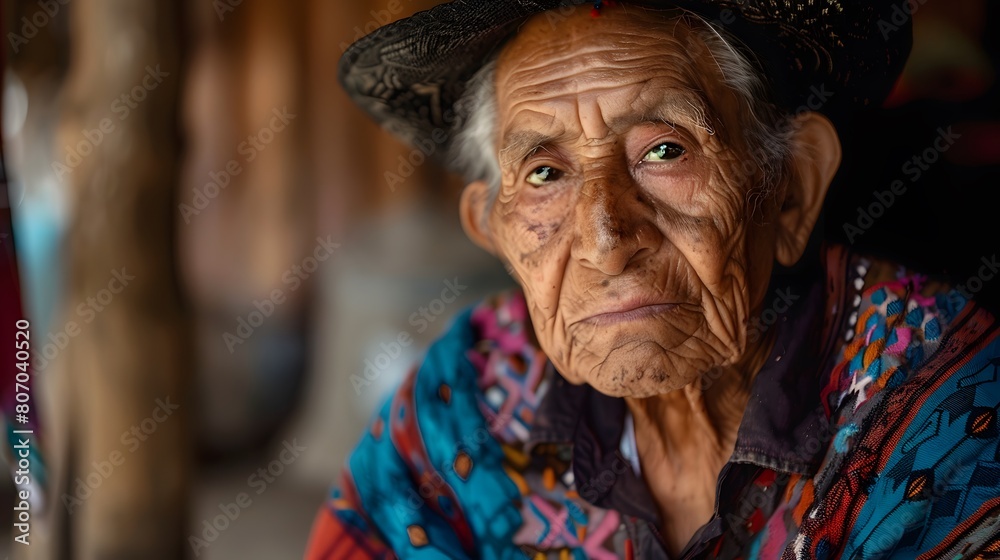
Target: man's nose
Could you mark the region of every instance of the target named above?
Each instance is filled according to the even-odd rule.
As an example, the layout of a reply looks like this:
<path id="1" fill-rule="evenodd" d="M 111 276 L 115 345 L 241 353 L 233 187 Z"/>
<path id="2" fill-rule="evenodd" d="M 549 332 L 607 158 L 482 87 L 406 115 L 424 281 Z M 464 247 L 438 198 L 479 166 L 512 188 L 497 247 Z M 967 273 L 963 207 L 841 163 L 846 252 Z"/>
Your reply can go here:
<path id="1" fill-rule="evenodd" d="M 630 177 L 603 176 L 588 179 L 584 184 L 576 204 L 576 235 L 572 249 L 572 257 L 585 266 L 599 271 L 610 276 L 620 275 L 633 260 L 657 249 L 663 238 L 653 220 L 654 210 L 645 202 Z"/>

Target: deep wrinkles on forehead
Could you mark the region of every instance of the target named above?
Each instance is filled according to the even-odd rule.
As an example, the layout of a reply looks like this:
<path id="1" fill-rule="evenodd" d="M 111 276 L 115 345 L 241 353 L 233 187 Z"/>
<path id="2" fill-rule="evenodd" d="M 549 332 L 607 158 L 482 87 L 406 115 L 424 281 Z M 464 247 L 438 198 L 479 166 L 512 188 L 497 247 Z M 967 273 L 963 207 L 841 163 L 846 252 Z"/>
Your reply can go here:
<path id="1" fill-rule="evenodd" d="M 501 102 L 502 135 L 516 122 L 522 128 L 538 131 L 544 130 L 550 135 L 570 135 L 565 123 L 557 122 L 552 106 L 542 107 L 547 102 L 584 91 L 597 96 L 603 91 L 622 86 L 637 88 L 633 104 L 646 105 L 643 100 L 659 97 L 661 87 L 667 83 L 676 91 L 690 94 L 671 96 L 685 103 L 671 103 L 671 112 L 693 127 L 712 130 L 710 123 L 715 120 L 705 89 L 705 82 L 714 77 L 714 68 L 705 69 L 690 54 L 705 50 L 703 43 L 682 20 L 660 21 L 647 25 L 602 26 L 600 21 L 578 21 L 559 30 L 559 34 L 552 33 L 546 21 L 537 19 L 529 22 L 501 54 L 497 82 L 497 95 Z M 637 71 L 647 75 L 646 80 L 637 80 Z M 641 111 L 648 110 L 648 106 L 634 109 Z M 504 157 L 507 162 L 518 157 Z"/>
<path id="2" fill-rule="evenodd" d="M 623 71 L 636 67 L 650 57 L 658 59 L 661 66 L 676 69 L 676 78 L 693 86 L 697 62 L 690 54 L 691 49 L 701 53 L 706 50 L 700 39 L 679 19 L 668 24 L 638 25 L 630 24 L 625 27 L 602 26 L 584 21 L 552 33 L 543 32 L 530 22 L 503 50 L 499 58 L 499 67 L 510 70 L 508 80 L 515 79 L 522 83 L 540 72 L 546 73 L 549 81 L 559 83 L 560 78 L 574 78 L 584 66 L 592 66 L 591 76 L 611 80 L 624 78 Z M 526 94 L 538 93 L 529 89 Z"/>

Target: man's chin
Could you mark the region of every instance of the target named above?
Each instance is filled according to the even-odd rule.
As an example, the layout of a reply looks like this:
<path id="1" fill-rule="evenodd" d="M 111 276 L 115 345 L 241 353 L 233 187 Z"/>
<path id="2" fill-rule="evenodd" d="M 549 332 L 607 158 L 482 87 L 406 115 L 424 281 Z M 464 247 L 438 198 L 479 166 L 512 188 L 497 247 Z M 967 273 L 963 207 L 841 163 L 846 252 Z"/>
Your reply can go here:
<path id="1" fill-rule="evenodd" d="M 625 385 L 607 384 L 598 381 L 594 383 L 588 382 L 594 389 L 603 394 L 611 397 L 622 398 L 632 398 L 639 399 L 652 397 L 665 394 L 679 389 L 683 387 L 684 383 L 667 383 L 659 384 L 647 382 L 637 382 Z"/>
<path id="2" fill-rule="evenodd" d="M 646 398 L 667 393 L 683 388 L 690 380 L 684 378 L 665 360 L 648 359 L 643 361 L 631 360 L 627 363 L 616 364 L 607 360 L 604 366 L 596 370 L 583 381 L 603 394 L 614 397 Z"/>

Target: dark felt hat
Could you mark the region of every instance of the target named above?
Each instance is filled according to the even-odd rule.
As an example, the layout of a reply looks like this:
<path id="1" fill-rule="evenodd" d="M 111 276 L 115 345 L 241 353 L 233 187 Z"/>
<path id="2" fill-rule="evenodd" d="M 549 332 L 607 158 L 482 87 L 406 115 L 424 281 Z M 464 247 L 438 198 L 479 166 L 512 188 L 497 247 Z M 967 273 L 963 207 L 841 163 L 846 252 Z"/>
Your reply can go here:
<path id="1" fill-rule="evenodd" d="M 869 106 L 882 103 L 900 73 L 911 48 L 912 34 L 907 0 L 640 0 L 621 2 L 655 9 L 680 8 L 695 12 L 740 41 L 738 47 L 761 69 L 775 95 L 775 102 L 789 112 L 804 108 L 816 110 L 834 106 Z M 421 147 L 441 160 L 448 151 L 455 125 L 464 117 L 453 106 L 461 98 L 468 80 L 528 17 L 550 10 L 554 22 L 572 6 L 593 2 L 578 0 L 454 0 L 384 26 L 349 46 L 339 62 L 339 79 L 351 98 L 379 123 L 405 141 Z M 642 17 L 644 10 L 635 10 L 636 17 Z"/>

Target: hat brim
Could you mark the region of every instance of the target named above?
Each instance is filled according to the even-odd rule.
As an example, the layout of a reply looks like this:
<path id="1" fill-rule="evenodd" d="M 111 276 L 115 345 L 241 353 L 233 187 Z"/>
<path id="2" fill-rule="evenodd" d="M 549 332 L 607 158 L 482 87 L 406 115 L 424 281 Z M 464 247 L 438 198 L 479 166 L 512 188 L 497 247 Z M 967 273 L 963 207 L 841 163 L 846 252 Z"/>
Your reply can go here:
<path id="1" fill-rule="evenodd" d="M 472 76 L 527 18 L 553 9 L 554 20 L 587 0 L 454 0 L 381 27 L 350 46 L 339 61 L 338 78 L 350 97 L 378 123 L 410 145 L 419 146 L 429 156 L 443 162 L 450 149 L 454 130 L 464 117 L 454 109 Z M 884 0 L 847 5 L 834 0 L 800 0 L 784 12 L 768 0 L 690 0 L 628 2 L 655 9 L 680 8 L 695 12 L 738 39 L 741 48 L 759 67 L 776 91 L 776 100 L 790 111 L 805 103 L 811 91 L 822 90 L 844 102 L 866 105 L 882 102 L 901 71 L 912 42 L 909 20 L 888 36 L 879 27 L 893 4 Z"/>

